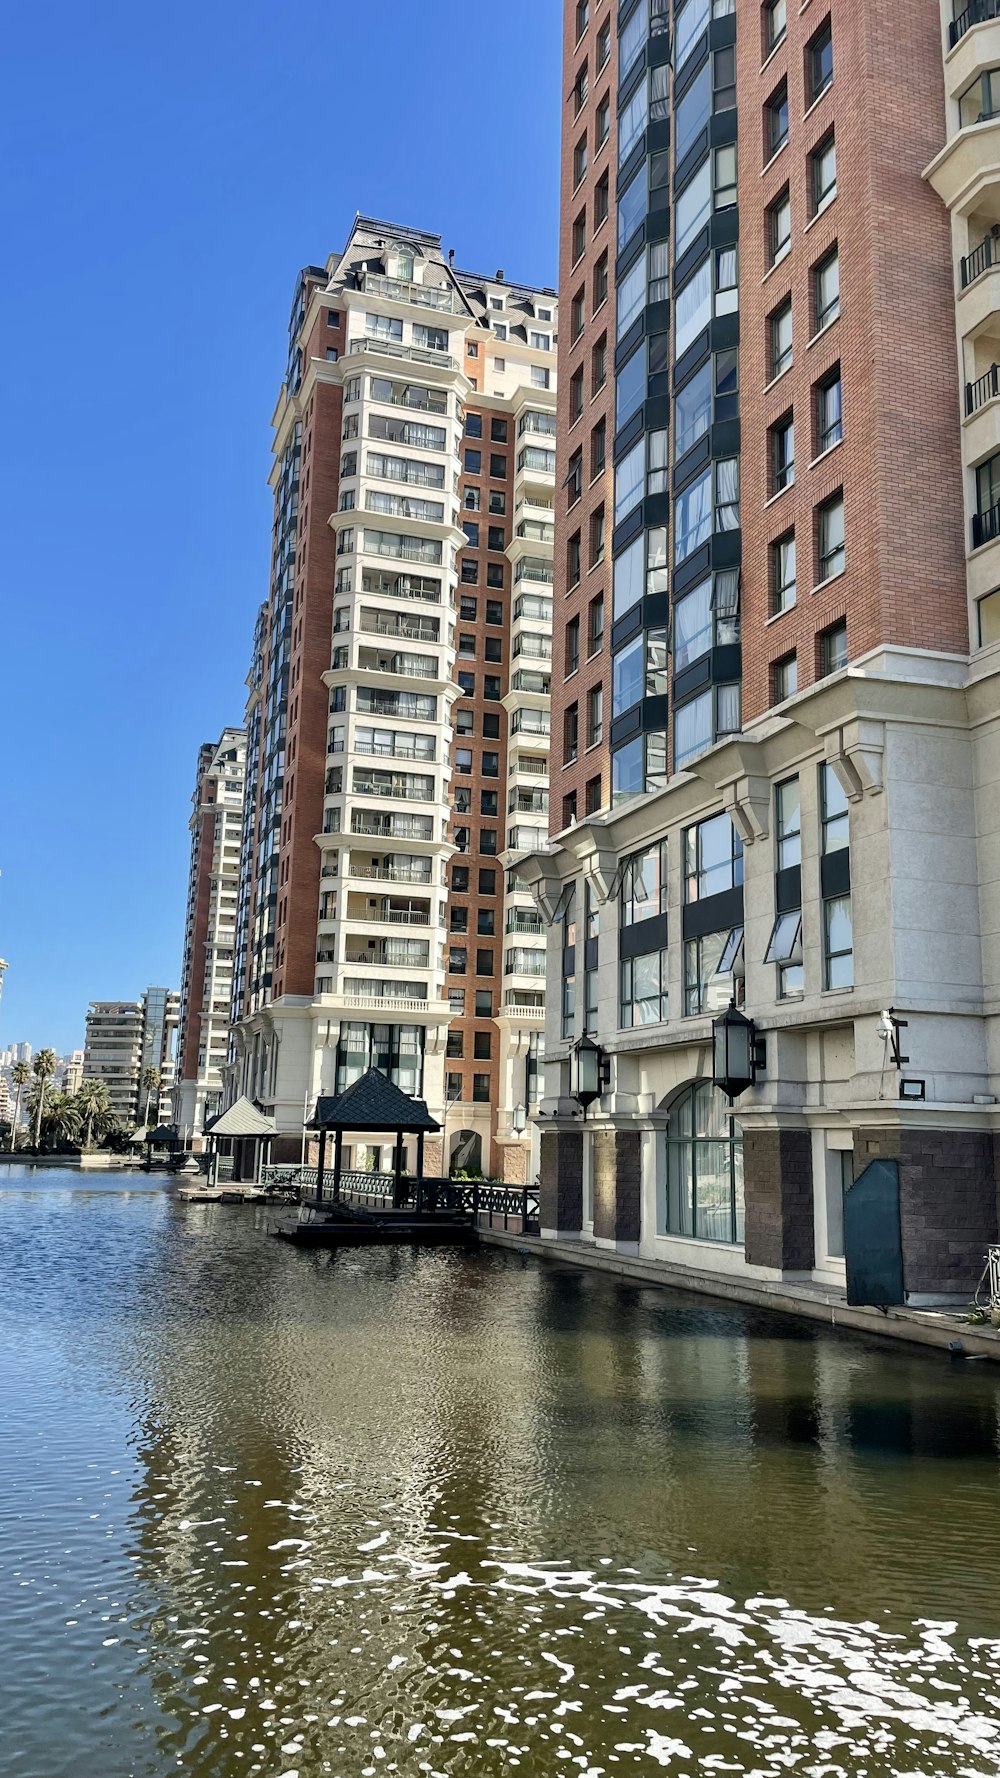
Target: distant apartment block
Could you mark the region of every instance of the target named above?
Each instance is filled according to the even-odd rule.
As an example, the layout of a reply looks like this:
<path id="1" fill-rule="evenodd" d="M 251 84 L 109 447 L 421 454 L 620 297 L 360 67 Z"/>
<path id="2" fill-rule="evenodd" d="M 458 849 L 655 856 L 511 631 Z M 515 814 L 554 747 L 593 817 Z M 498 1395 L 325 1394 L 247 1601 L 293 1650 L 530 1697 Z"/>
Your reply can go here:
<path id="1" fill-rule="evenodd" d="M 176 1079 L 173 1090 L 172 1118 L 185 1145 L 201 1149 L 205 1121 L 220 1110 L 229 1039 L 246 761 L 246 734 L 242 728 L 226 728 L 215 742 L 204 744 L 199 751 L 190 822 L 191 844 L 180 997 Z"/>
<path id="2" fill-rule="evenodd" d="M 176 990 L 150 986 L 138 1001 L 94 1001 L 88 1008 L 82 1078 L 101 1080 L 108 1088 L 112 1110 L 123 1126 L 129 1127 L 145 1114 L 148 1102 L 155 1111 L 159 1095 L 170 1094 L 176 1062 L 176 1038 L 180 996 Z M 159 1088 L 148 1089 L 142 1084 L 146 1069 L 155 1069 L 159 1076 Z"/>

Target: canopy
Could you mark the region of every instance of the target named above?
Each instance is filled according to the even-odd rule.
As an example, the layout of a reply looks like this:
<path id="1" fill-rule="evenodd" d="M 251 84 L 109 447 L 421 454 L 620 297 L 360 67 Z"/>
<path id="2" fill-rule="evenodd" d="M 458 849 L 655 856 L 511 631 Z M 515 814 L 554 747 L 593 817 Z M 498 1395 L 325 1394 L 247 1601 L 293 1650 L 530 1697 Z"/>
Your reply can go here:
<path id="1" fill-rule="evenodd" d="M 437 1132 L 442 1126 L 430 1116 L 424 1101 L 406 1094 L 377 1069 L 371 1068 L 340 1095 L 317 1098 L 315 1114 L 306 1127 L 310 1129 L 359 1131 L 393 1131 L 409 1133 Z"/>
<path id="2" fill-rule="evenodd" d="M 276 1126 L 274 1120 L 263 1113 L 244 1095 L 205 1124 L 205 1133 L 217 1138 L 243 1138 L 272 1136 L 276 1134 Z"/>

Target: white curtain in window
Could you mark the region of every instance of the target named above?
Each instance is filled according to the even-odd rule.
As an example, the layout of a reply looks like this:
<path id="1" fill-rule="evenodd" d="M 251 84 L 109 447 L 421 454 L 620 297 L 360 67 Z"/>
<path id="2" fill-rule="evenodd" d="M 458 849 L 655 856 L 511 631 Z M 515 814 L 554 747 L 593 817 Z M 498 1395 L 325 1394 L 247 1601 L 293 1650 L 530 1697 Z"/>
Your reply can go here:
<path id="1" fill-rule="evenodd" d="M 712 527 L 711 484 L 711 470 L 706 470 L 701 477 L 677 496 L 675 507 L 675 563 L 679 563 L 710 536 Z"/>
<path id="2" fill-rule="evenodd" d="M 739 458 L 719 460 L 716 465 L 716 531 L 738 530 L 740 524 L 739 501 Z"/>

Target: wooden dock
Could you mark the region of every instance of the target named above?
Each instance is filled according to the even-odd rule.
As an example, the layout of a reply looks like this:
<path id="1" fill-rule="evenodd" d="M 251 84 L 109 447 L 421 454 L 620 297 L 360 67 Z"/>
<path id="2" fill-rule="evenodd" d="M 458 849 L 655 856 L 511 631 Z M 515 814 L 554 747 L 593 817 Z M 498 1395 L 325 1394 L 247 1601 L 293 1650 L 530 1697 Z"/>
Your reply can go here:
<path id="1" fill-rule="evenodd" d="M 376 1245 L 469 1245 L 475 1238 L 471 1214 L 418 1211 L 411 1207 L 374 1207 L 340 1200 L 323 1206 L 307 1205 L 305 1216 L 283 1219 L 270 1230 L 277 1237 L 299 1245 L 328 1248 Z"/>

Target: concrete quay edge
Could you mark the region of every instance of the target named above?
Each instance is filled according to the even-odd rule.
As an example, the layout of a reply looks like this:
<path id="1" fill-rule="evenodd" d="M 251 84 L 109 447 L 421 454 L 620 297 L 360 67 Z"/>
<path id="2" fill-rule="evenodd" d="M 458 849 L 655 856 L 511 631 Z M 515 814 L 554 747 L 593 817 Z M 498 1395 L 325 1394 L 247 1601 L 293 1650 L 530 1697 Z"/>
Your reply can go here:
<path id="1" fill-rule="evenodd" d="M 946 1351 L 959 1341 L 965 1353 L 1000 1364 L 1000 1333 L 990 1327 L 970 1325 L 958 1316 L 940 1311 L 849 1306 L 842 1297 L 816 1286 L 738 1278 L 723 1274 L 705 1273 L 659 1261 L 639 1258 L 573 1241 L 563 1241 L 480 1228 L 479 1240 L 541 1260 L 558 1261 L 597 1270 L 640 1283 L 657 1285 L 691 1295 L 742 1303 L 827 1324 L 834 1328 Z"/>

